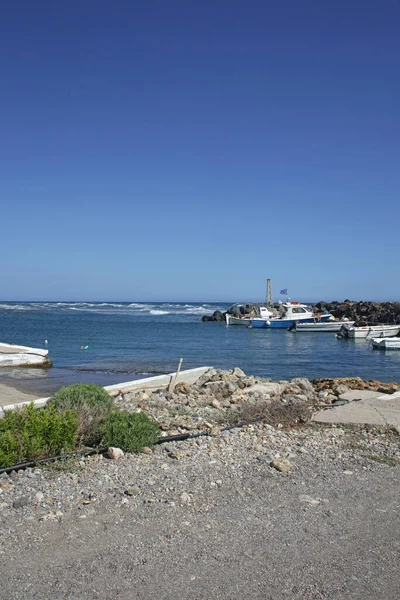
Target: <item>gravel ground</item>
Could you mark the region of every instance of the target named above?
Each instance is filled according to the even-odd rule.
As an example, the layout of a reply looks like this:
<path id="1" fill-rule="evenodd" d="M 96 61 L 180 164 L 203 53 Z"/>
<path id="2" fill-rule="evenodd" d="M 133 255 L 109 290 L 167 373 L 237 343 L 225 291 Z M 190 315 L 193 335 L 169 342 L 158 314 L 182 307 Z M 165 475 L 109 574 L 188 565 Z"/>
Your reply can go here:
<path id="1" fill-rule="evenodd" d="M 127 455 L 117 461 L 95 456 L 79 462 L 71 460 L 56 466 L 16 473 L 0 478 L 0 547 L 2 574 L 0 599 L 45 599 L 217 599 L 396 599 L 400 597 L 398 563 L 400 556 L 399 514 L 400 510 L 400 437 L 392 431 L 377 429 L 303 426 L 287 430 L 259 424 L 220 433 L 215 427 L 211 437 L 157 446 L 152 454 Z M 276 467 L 289 470 L 282 473 Z"/>

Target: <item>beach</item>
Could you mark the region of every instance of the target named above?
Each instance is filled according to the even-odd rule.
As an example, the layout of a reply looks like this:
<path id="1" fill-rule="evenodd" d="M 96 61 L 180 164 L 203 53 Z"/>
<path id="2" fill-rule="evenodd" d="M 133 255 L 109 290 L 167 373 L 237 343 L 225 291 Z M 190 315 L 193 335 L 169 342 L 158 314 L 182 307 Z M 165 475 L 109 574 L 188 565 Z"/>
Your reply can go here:
<path id="1" fill-rule="evenodd" d="M 21 391 L 15 387 L 9 385 L 1 384 L 0 382 L 0 407 L 6 406 L 12 404 L 20 403 L 29 401 L 33 401 L 39 397 L 35 394 L 32 394 Z"/>
<path id="2" fill-rule="evenodd" d="M 400 550 L 397 537 L 400 487 L 397 438 L 385 431 L 366 432 L 327 427 L 285 430 L 257 425 L 233 430 L 223 435 L 158 446 L 149 454 L 127 455 L 116 461 L 96 456 L 67 463 L 64 467 L 43 466 L 0 478 L 0 533 L 3 570 L 7 574 L 2 583 L 2 594 L 9 600 L 40 600 L 53 597 L 67 597 L 72 600 L 123 600 L 148 598 L 215 600 L 250 598 L 264 600 L 331 600 L 341 598 L 356 600 L 398 600 L 400 587 L 397 568 Z M 284 474 L 269 465 L 275 455 L 289 462 L 290 470 Z"/>

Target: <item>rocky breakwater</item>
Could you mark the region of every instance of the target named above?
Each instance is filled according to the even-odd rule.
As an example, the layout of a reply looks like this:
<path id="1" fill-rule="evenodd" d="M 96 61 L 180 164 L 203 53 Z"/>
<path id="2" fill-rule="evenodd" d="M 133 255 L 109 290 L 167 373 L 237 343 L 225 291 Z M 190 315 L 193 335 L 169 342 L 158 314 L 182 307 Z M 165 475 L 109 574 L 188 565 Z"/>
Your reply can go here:
<path id="1" fill-rule="evenodd" d="M 330 312 L 337 320 L 348 320 L 355 321 L 355 326 L 363 326 L 369 324 L 378 324 L 383 323 L 396 324 L 400 324 L 400 302 L 376 302 L 354 301 L 347 299 L 342 302 L 336 301 L 329 302 L 321 301 L 311 305 L 313 312 L 317 314 L 325 311 Z M 250 303 L 240 306 L 234 305 L 225 312 L 218 310 L 214 312 L 210 317 L 206 315 L 202 317 L 202 322 L 224 322 L 226 313 L 239 317 L 248 316 L 257 312 L 259 304 L 255 303 Z M 275 309 L 279 312 L 279 305 L 275 305 Z"/>
<path id="2" fill-rule="evenodd" d="M 339 320 L 346 319 L 354 321 L 356 326 L 363 326 L 369 324 L 378 324 L 383 323 L 400 324 L 400 302 L 376 302 L 352 301 L 347 299 L 342 302 L 333 301 L 329 303 L 323 302 L 319 302 L 313 306 L 314 311 L 321 311 L 326 310 Z"/>
<path id="3" fill-rule="evenodd" d="M 260 303 L 249 303 L 241 305 L 232 305 L 227 311 L 223 312 L 219 310 L 214 311 L 214 313 L 210 316 L 205 314 L 202 318 L 202 322 L 225 322 L 225 317 L 227 313 L 233 316 L 238 317 L 250 317 L 250 315 L 255 315 L 259 314 Z"/>

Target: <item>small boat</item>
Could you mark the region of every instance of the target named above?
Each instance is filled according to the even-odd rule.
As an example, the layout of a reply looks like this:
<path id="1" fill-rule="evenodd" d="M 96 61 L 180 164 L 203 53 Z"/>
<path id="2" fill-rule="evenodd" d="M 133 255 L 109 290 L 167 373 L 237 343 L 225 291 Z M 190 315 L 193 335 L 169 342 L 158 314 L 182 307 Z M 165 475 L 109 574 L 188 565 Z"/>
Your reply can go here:
<path id="1" fill-rule="evenodd" d="M 254 328 L 287 328 L 298 322 L 301 323 L 313 323 L 316 321 L 319 323 L 335 319 L 330 313 L 324 313 L 316 315 L 307 305 L 301 304 L 298 302 L 289 302 L 281 303 L 281 307 L 283 314 L 279 317 L 271 317 L 270 319 L 260 318 L 251 319 L 251 326 Z"/>
<path id="2" fill-rule="evenodd" d="M 342 321 L 324 321 L 320 322 L 316 322 L 312 323 L 304 322 L 297 322 L 287 329 L 290 331 L 295 332 L 304 332 L 308 333 L 313 332 L 339 332 L 343 324 L 349 325 L 349 326 L 353 325 L 354 321 L 350 321 L 346 322 Z"/>
<path id="3" fill-rule="evenodd" d="M 384 337 L 380 338 L 372 338 L 372 346 L 374 349 L 385 350 L 400 350 L 400 338 L 388 337 L 390 338 Z"/>
<path id="4" fill-rule="evenodd" d="M 251 319 L 255 317 L 255 315 L 249 316 L 251 315 L 246 315 L 238 317 L 230 314 L 227 312 L 225 316 L 226 324 L 229 325 L 250 326 L 251 322 Z M 267 320 L 275 315 L 266 307 L 261 305 L 258 309 L 259 313 L 259 317 L 256 318 L 262 318 Z"/>
<path id="5" fill-rule="evenodd" d="M 17 367 L 32 366 L 36 367 L 51 366 L 51 362 L 48 358 L 48 349 L 40 349 L 4 343 L 0 343 L 0 367 Z"/>
<path id="6" fill-rule="evenodd" d="M 370 325 L 359 327 L 349 326 L 346 322 L 341 328 L 338 334 L 338 337 L 351 338 L 376 338 L 393 337 L 399 334 L 400 330 L 400 325 L 384 324 L 374 325 Z"/>

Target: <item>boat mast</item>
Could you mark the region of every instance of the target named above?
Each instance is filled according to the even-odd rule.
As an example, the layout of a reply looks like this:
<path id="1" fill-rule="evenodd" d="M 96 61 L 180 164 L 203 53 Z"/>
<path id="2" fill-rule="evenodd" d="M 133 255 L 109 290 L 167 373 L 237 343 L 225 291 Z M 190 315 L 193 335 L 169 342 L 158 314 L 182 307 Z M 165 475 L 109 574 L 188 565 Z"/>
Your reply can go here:
<path id="1" fill-rule="evenodd" d="M 272 290 L 271 279 L 268 278 L 267 280 L 266 297 L 266 302 L 267 306 L 273 306 Z"/>

